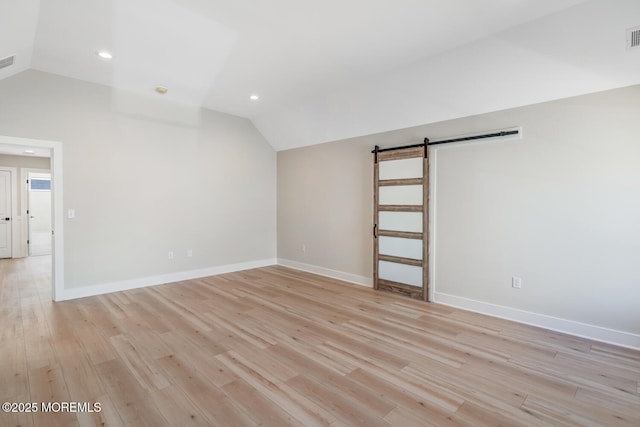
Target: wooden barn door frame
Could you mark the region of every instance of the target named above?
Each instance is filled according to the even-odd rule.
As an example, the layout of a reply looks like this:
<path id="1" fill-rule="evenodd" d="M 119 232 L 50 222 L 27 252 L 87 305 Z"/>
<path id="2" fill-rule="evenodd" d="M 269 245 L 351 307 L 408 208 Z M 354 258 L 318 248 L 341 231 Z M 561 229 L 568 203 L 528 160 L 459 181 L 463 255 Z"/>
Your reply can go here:
<path id="1" fill-rule="evenodd" d="M 426 301 L 430 301 L 429 294 L 429 153 L 427 141 L 423 145 L 385 149 L 381 149 L 376 145 L 374 152 L 374 227 L 373 231 L 374 243 L 374 289 L 390 291 Z M 412 178 L 379 180 L 379 163 L 383 161 L 407 159 L 419 157 L 423 159 L 422 170 L 422 178 Z M 383 186 L 400 186 L 402 185 L 422 185 L 422 205 L 379 205 L 379 189 Z M 422 260 L 385 255 L 379 254 L 379 236 L 384 236 L 409 239 L 422 239 Z M 378 229 L 380 211 L 399 212 L 422 212 L 422 232 L 410 232 Z M 379 264 L 380 260 L 384 261 L 415 266 L 422 268 L 422 286 L 419 287 L 379 278 Z"/>

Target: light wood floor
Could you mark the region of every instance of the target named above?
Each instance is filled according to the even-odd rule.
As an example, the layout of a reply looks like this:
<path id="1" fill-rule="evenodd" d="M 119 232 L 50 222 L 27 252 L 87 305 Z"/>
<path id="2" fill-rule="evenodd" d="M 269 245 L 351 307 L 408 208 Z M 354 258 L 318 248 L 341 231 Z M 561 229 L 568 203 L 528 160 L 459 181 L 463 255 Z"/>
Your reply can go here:
<path id="1" fill-rule="evenodd" d="M 62 425 L 153 426 L 173 425 L 364 426 L 534 426 L 563 425 L 640 426 L 640 352 L 585 340 L 433 304 L 429 304 L 280 267 L 273 267 L 59 303 L 51 303 L 47 258 L 0 261 L 0 402 L 101 402 L 101 413 L 15 414 L 0 413 L 0 426 Z"/>

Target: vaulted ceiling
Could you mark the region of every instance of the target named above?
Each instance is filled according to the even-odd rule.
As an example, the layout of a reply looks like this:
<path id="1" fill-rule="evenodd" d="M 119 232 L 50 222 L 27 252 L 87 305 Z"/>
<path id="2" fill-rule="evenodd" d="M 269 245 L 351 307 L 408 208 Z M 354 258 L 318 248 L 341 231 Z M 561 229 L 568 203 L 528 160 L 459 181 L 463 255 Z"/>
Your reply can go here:
<path id="1" fill-rule="evenodd" d="M 640 0 L 175 0 L 0 0 L 0 59 L 15 54 L 15 64 L 0 70 L 0 80 L 28 69 L 35 69 L 154 96 L 157 85 L 169 88 L 165 98 L 250 118 L 275 149 L 279 150 L 401 128 L 542 101 L 640 83 L 640 49 L 625 49 L 626 29 L 640 26 Z M 104 60 L 96 54 L 103 49 L 112 53 L 114 59 Z M 248 98 L 254 93 L 261 97 L 256 102 Z"/>

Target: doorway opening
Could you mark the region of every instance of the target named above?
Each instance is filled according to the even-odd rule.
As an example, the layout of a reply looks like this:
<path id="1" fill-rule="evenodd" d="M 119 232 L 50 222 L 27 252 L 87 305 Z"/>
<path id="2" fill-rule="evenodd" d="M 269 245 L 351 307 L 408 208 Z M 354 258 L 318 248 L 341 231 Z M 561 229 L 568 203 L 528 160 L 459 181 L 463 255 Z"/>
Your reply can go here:
<path id="1" fill-rule="evenodd" d="M 36 223 L 32 224 L 27 214 L 28 199 L 30 195 L 26 187 L 27 173 L 23 167 L 20 178 L 14 176 L 17 183 L 18 178 L 25 186 L 13 184 L 14 201 L 17 193 L 24 193 L 19 204 L 14 202 L 13 215 L 9 218 L 12 225 L 12 258 L 29 256 L 33 249 L 27 242 L 30 232 L 35 230 L 38 243 L 37 251 L 46 250 L 48 245 L 51 256 L 51 296 L 54 301 L 64 300 L 64 260 L 62 200 L 63 183 L 62 158 L 62 143 L 55 141 L 40 140 L 5 136 L 0 136 L 0 156 L 37 156 L 50 158 L 50 170 L 33 170 L 34 173 L 49 174 L 47 180 L 44 175 L 33 175 L 39 181 L 36 185 L 49 187 L 48 192 L 50 214 L 44 213 L 50 219 L 48 224 Z M 44 237 L 46 227 L 49 227 L 50 243 L 46 244 L 48 239 Z M 45 198 L 43 189 L 39 188 L 42 193 L 35 198 Z M 32 200 L 30 204 L 38 204 L 42 200 Z M 35 209 L 43 212 L 41 206 Z"/>
<path id="2" fill-rule="evenodd" d="M 52 214 L 51 191 L 51 175 L 49 171 L 27 170 L 22 169 L 28 175 L 25 183 L 26 191 L 26 196 L 22 199 L 26 201 L 26 210 L 24 206 L 22 211 L 26 213 L 27 225 L 27 256 L 40 256 L 51 255 L 52 249 Z"/>

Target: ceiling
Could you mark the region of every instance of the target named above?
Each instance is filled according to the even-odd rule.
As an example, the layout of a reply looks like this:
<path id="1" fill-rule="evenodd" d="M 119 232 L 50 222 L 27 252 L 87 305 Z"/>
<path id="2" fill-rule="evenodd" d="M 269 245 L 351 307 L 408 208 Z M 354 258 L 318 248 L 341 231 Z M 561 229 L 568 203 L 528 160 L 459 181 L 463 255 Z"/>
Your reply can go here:
<path id="1" fill-rule="evenodd" d="M 0 59 L 16 54 L 14 65 L 0 70 L 0 80 L 31 68 L 152 96 L 157 85 L 169 88 L 165 98 L 249 118 L 276 150 L 280 150 L 401 128 L 540 101 L 640 83 L 640 55 L 624 50 L 625 29 L 640 25 L 640 0 L 157 0 L 0 0 Z M 104 60 L 96 55 L 101 49 L 113 53 L 113 60 Z M 251 93 L 261 96 L 256 102 L 249 99 Z"/>

